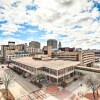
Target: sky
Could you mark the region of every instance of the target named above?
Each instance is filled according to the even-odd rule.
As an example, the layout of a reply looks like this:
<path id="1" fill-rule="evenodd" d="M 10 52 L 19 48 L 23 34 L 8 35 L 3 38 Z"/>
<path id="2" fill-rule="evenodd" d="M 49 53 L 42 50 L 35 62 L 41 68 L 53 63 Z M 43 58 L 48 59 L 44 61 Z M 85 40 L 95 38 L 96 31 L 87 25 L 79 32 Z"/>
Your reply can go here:
<path id="1" fill-rule="evenodd" d="M 0 0 L 0 45 L 8 44 L 6 43 L 9 41 L 15 41 L 17 45 L 18 44 L 23 43 L 27 43 L 31 41 L 37 41 L 41 42 L 41 46 L 46 45 L 48 39 L 56 39 L 61 42 L 63 47 L 73 47 L 87 49 L 87 48 L 94 49 L 100 49 L 100 0 Z"/>

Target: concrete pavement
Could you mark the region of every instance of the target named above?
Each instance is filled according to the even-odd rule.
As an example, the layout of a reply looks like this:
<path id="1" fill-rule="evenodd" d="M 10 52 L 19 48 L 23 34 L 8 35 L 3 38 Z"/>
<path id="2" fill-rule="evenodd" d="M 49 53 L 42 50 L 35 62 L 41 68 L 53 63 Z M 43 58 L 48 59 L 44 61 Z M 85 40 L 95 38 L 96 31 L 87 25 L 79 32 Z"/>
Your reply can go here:
<path id="1" fill-rule="evenodd" d="M 10 69 L 9 69 L 15 76 L 15 81 L 27 91 L 30 93 L 30 92 L 38 90 L 39 88 L 34 85 L 31 83 L 25 78 L 22 77 L 24 76 L 19 75 Z"/>
<path id="2" fill-rule="evenodd" d="M 17 74 L 10 69 L 9 70 L 6 66 L 8 65 L 0 65 L 0 76 L 3 76 L 4 72 L 7 72 L 5 71 L 10 70 L 14 75 L 14 77 L 15 79 L 9 87 L 9 89 L 15 98 L 16 99 L 20 97 L 33 91 L 35 91 L 39 89 L 34 85 L 29 82 L 21 76 Z M 4 88 L 4 85 L 0 85 L 0 88 Z M 4 66 L 4 68 L 1 67 Z"/>

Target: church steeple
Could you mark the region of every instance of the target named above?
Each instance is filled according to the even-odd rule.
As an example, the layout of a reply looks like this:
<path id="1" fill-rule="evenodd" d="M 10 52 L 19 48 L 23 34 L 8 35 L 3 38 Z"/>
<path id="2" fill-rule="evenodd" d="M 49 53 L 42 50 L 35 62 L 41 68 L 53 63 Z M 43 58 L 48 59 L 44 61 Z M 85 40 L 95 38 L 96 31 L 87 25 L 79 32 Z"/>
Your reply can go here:
<path id="1" fill-rule="evenodd" d="M 59 48 L 61 48 L 61 42 L 59 42 L 58 47 Z"/>

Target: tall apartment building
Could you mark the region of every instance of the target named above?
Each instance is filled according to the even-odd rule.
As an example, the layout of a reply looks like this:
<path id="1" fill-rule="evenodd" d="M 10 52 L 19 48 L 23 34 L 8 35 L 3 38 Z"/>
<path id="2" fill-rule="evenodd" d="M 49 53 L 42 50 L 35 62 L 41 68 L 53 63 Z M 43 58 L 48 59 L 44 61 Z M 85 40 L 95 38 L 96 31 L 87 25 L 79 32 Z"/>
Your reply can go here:
<path id="1" fill-rule="evenodd" d="M 24 51 L 24 46 L 26 45 L 22 44 L 18 44 L 17 46 L 16 44 L 16 49 L 19 51 Z"/>
<path id="2" fill-rule="evenodd" d="M 57 49 L 57 40 L 53 39 L 49 39 L 47 42 L 47 46 L 51 46 L 53 50 L 54 49 Z"/>
<path id="3" fill-rule="evenodd" d="M 33 47 L 34 48 L 40 49 L 40 42 L 35 41 L 31 41 L 30 43 L 29 41 L 29 47 Z"/>
<path id="4" fill-rule="evenodd" d="M 42 49 L 30 47 L 26 47 L 28 48 L 25 48 L 25 51 L 29 53 L 31 55 L 35 55 L 37 53 L 43 52 L 40 50 Z"/>

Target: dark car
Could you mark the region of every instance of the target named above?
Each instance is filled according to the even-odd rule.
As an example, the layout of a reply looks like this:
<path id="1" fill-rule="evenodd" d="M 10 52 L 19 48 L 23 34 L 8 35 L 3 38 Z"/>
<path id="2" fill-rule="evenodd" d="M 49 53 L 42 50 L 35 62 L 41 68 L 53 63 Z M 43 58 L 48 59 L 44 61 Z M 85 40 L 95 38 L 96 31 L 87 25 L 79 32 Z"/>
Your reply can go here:
<path id="1" fill-rule="evenodd" d="M 3 82 L 4 81 L 0 80 L 0 84 L 3 84 Z"/>
<path id="2" fill-rule="evenodd" d="M 4 68 L 4 66 L 1 67 Z"/>

